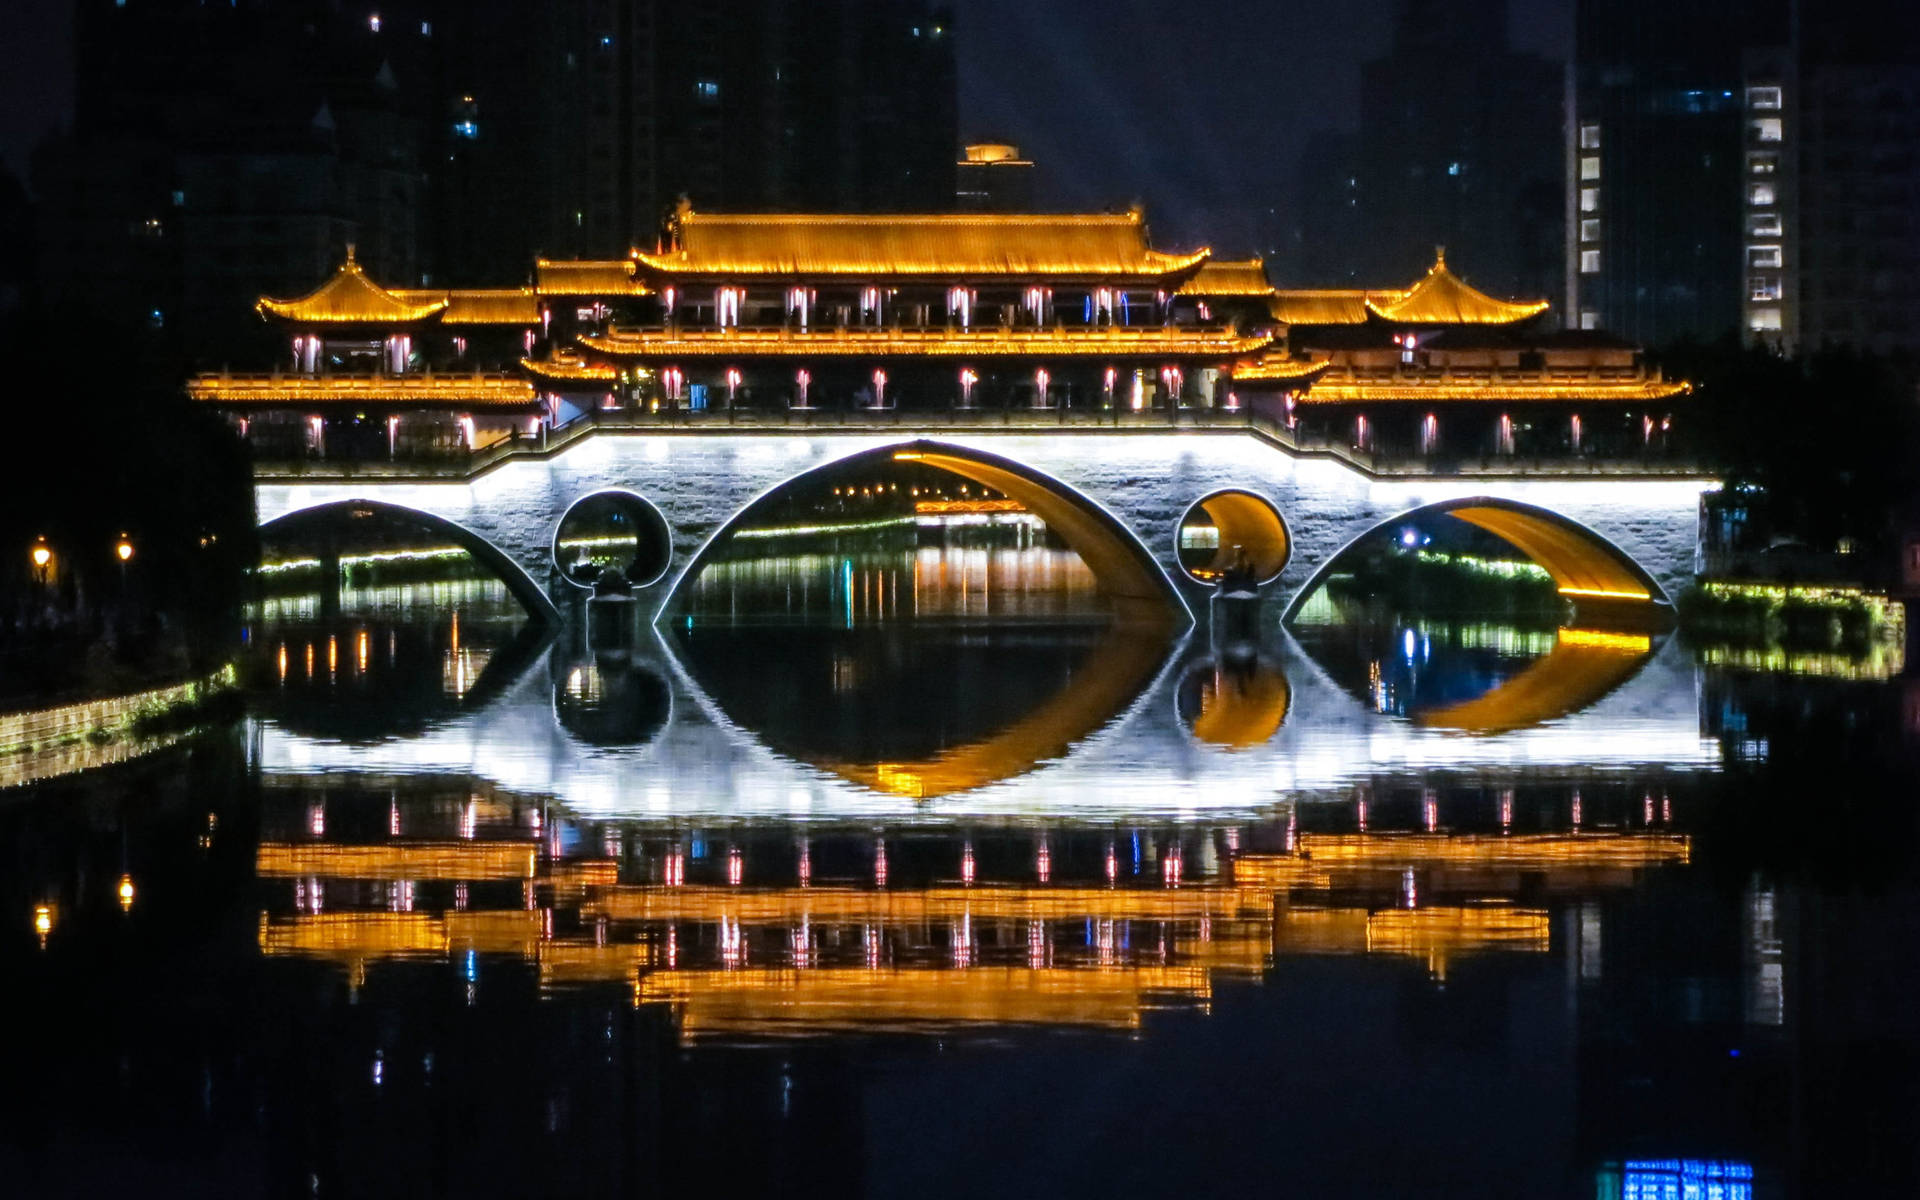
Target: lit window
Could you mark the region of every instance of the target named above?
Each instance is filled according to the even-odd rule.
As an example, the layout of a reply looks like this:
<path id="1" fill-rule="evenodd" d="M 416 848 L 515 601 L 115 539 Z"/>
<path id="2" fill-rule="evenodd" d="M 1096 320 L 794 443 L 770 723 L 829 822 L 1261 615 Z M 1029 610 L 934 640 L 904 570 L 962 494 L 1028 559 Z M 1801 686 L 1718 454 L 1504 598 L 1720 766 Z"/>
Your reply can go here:
<path id="1" fill-rule="evenodd" d="M 421 36 L 429 39 L 432 35 L 432 26 L 430 22 L 423 20 L 420 25 Z"/>
<path id="2" fill-rule="evenodd" d="M 1579 226 L 1581 242 L 1596 242 L 1600 240 L 1601 232 L 1601 221 L 1596 218 L 1581 219 Z"/>
<path id="3" fill-rule="evenodd" d="M 1582 124 L 1579 129 L 1579 147 L 1584 150 L 1601 148 L 1601 133 L 1599 124 Z"/>
<path id="4" fill-rule="evenodd" d="M 1462 171 L 1462 166 L 1458 161 L 1450 163 L 1447 169 L 1447 175 L 1454 177 L 1458 177 Z"/>
<path id="5" fill-rule="evenodd" d="M 1756 175 L 1772 175 L 1777 173 L 1779 156 L 1777 152 L 1767 151 L 1757 151 L 1748 154 L 1748 168 L 1750 173 Z"/>
<path id="6" fill-rule="evenodd" d="M 1782 248 L 1777 245 L 1757 245 L 1748 247 L 1749 266 L 1753 268 L 1781 268 L 1783 264 Z"/>
<path id="7" fill-rule="evenodd" d="M 1596 187 L 1580 188 L 1579 206 L 1580 212 L 1589 213 L 1600 211 L 1600 189 Z"/>
<path id="8" fill-rule="evenodd" d="M 369 16 L 369 26 L 372 33 L 380 33 L 382 23 L 379 14 L 373 14 Z"/>
<path id="9" fill-rule="evenodd" d="M 1779 331 L 1784 328 L 1782 309 L 1769 307 L 1753 309 L 1749 315 L 1749 328 L 1754 331 Z"/>
<path id="10" fill-rule="evenodd" d="M 708 101 L 717 100 L 720 92 L 719 82 L 712 80 L 698 80 L 695 85 L 696 96 Z"/>
<path id="11" fill-rule="evenodd" d="M 1750 122 L 1750 130 L 1755 140 L 1765 143 L 1777 143 L 1783 141 L 1783 122 L 1779 117 L 1757 118 Z"/>
<path id="12" fill-rule="evenodd" d="M 1751 216 L 1749 222 L 1749 235 L 1757 237 L 1778 237 L 1784 234 L 1782 218 L 1779 213 L 1756 213 Z"/>
<path id="13" fill-rule="evenodd" d="M 1579 327 L 1583 330 L 1591 331 L 1599 329 L 1599 314 L 1596 310 L 1588 309 L 1582 309 L 1579 315 Z"/>
<path id="14" fill-rule="evenodd" d="M 466 140 L 477 140 L 478 134 L 478 127 L 477 122 L 470 120 L 463 120 L 454 123 L 453 132 L 456 137 Z"/>
<path id="15" fill-rule="evenodd" d="M 1783 106 L 1782 90 L 1778 85 L 1747 88 L 1747 105 L 1750 110 L 1780 110 Z"/>
<path id="16" fill-rule="evenodd" d="M 186 206 L 186 193 L 182 190 L 174 190 L 171 195 L 172 205 L 177 208 Z"/>
<path id="17" fill-rule="evenodd" d="M 1780 276 L 1756 275 L 1750 278 L 1750 299 L 1754 301 L 1773 301 L 1781 299 L 1783 295 L 1783 284 Z"/>
<path id="18" fill-rule="evenodd" d="M 1598 274 L 1601 269 L 1601 255 L 1598 249 L 1589 249 L 1580 251 L 1580 274 Z"/>
<path id="19" fill-rule="evenodd" d="M 1772 183 L 1755 183 L 1749 186 L 1749 203 L 1754 206 L 1760 207 L 1773 206 L 1776 202 L 1776 189 Z"/>
<path id="20" fill-rule="evenodd" d="M 1581 181 L 1599 180 L 1601 173 L 1601 164 L 1598 156 L 1583 156 L 1580 160 L 1579 172 Z"/>

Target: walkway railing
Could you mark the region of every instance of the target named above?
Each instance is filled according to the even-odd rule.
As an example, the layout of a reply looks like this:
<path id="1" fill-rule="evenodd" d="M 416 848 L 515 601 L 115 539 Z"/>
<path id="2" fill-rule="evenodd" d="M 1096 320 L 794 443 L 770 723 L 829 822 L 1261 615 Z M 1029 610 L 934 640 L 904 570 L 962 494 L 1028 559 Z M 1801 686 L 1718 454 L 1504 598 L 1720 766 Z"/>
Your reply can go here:
<path id="1" fill-rule="evenodd" d="M 1698 477 L 1700 465 L 1655 450 L 1632 456 L 1569 455 L 1554 457 L 1491 455 L 1481 457 L 1398 455 L 1369 452 L 1332 438 L 1310 434 L 1249 410 L 1185 409 L 1176 412 L 1056 409 L 716 409 L 649 412 L 632 408 L 595 410 L 535 435 L 514 434 L 465 451 L 417 459 L 314 459 L 256 462 L 257 480 L 365 478 L 467 479 L 514 459 L 545 458 L 596 434 L 713 435 L 753 436 L 774 433 L 847 434 L 896 433 L 903 437 L 991 433 L 1091 434 L 1121 432 L 1139 434 L 1249 432 L 1298 456 L 1331 458 L 1370 476 L 1410 478 L 1537 475 Z"/>

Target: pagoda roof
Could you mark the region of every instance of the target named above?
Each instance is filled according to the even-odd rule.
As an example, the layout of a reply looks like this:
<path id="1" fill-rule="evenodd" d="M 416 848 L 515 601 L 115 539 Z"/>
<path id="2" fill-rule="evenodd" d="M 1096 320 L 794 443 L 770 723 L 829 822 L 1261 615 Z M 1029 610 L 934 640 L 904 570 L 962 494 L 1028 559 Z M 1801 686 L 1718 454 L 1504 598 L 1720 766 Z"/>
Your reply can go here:
<path id="1" fill-rule="evenodd" d="M 461 289 L 438 291 L 423 289 L 391 289 L 390 294 L 406 303 L 426 304 L 436 300 L 445 301 L 439 320 L 446 325 L 493 325 L 530 326 L 539 324 L 540 316 L 537 295 L 532 288 L 512 289 Z"/>
<path id="2" fill-rule="evenodd" d="M 1650 403 L 1674 398 L 1691 392 L 1690 384 L 1659 379 L 1618 380 L 1601 377 L 1584 380 L 1543 374 L 1532 380 L 1515 373 L 1499 379 L 1435 374 L 1376 378 L 1347 376 L 1319 381 L 1303 398 L 1303 403 L 1322 404 L 1403 403 L 1520 403 L 1531 402 Z"/>
<path id="3" fill-rule="evenodd" d="M 1269 297 L 1275 294 L 1262 258 L 1255 257 L 1247 260 L 1210 260 L 1191 278 L 1182 285 L 1177 294 L 1185 296 L 1216 297 Z"/>
<path id="4" fill-rule="evenodd" d="M 1271 346 L 1271 334 L 1242 335 L 1225 328 L 1111 326 L 1093 329 L 983 329 L 979 330 L 863 328 L 804 331 L 786 329 L 614 330 L 604 335 L 581 335 L 578 342 L 592 352 L 623 358 L 754 358 L 926 357 L 943 358 L 1041 357 L 1174 358 L 1253 356 Z"/>
<path id="5" fill-rule="evenodd" d="M 261 297 L 256 307 L 262 314 L 304 324 L 404 324 L 424 320 L 440 314 L 448 306 L 444 293 L 423 294 L 429 298 L 410 300 L 373 282 L 358 263 L 353 246 L 349 245 L 345 259 L 332 278 L 303 297 L 287 301 Z"/>
<path id="6" fill-rule="evenodd" d="M 588 362 L 576 354 L 561 349 L 546 360 L 523 358 L 521 364 L 534 378 L 547 382 L 567 385 L 582 384 L 605 385 L 616 382 L 617 369 L 609 365 Z"/>
<path id="7" fill-rule="evenodd" d="M 635 261 L 629 260 L 554 260 L 542 258 L 536 261 L 537 292 L 541 295 L 566 296 L 612 296 L 623 295 L 640 296 L 648 294 L 649 289 L 637 278 Z"/>
<path id="8" fill-rule="evenodd" d="M 1370 291 L 1362 289 L 1281 289 L 1274 292 L 1269 307 L 1275 319 L 1287 324 L 1308 325 L 1336 325 L 1363 324 L 1368 320 L 1369 301 L 1375 298 L 1390 299 L 1401 297 L 1403 293 Z"/>
<path id="9" fill-rule="evenodd" d="M 678 248 L 658 253 L 635 251 L 634 258 L 648 271 L 668 276 L 752 277 L 756 276 L 835 277 L 852 279 L 955 278 L 989 276 L 1138 279 L 1171 284 L 1199 269 L 1210 257 L 1206 248 L 1189 254 L 1164 253 L 1150 248 L 1143 216 L 1138 211 L 1121 214 L 999 214 L 989 213 L 868 215 L 683 213 L 679 219 Z"/>
<path id="10" fill-rule="evenodd" d="M 206 374 L 189 381 L 186 388 L 190 400 L 238 409 L 295 406 L 368 405 L 473 408 L 526 407 L 536 400 L 532 384 L 522 377 L 495 374 L 306 376 L 275 374 Z"/>
<path id="11" fill-rule="evenodd" d="M 1536 316 L 1550 307 L 1548 301 L 1513 302 L 1498 300 L 1472 287 L 1447 268 L 1443 250 L 1436 253 L 1436 261 L 1425 276 L 1398 299 L 1368 297 L 1366 304 L 1368 311 L 1383 319 L 1401 324 L 1510 324 Z"/>
<path id="12" fill-rule="evenodd" d="M 1271 351 L 1252 360 L 1235 365 L 1230 374 L 1236 384 L 1254 384 L 1289 388 L 1296 387 L 1304 388 L 1319 379 L 1330 367 L 1330 361 L 1324 358 L 1294 357 L 1280 351 Z"/>

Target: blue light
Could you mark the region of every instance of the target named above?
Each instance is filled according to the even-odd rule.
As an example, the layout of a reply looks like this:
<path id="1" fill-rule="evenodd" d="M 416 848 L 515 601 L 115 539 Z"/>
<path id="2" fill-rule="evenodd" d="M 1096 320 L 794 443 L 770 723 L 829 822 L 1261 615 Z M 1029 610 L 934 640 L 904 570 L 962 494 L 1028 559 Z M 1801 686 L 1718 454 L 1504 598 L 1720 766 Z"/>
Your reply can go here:
<path id="1" fill-rule="evenodd" d="M 1418 530 L 1413 528 L 1406 528 L 1402 533 L 1400 538 L 1402 545 L 1408 548 L 1413 548 L 1421 543 L 1421 536 Z"/>

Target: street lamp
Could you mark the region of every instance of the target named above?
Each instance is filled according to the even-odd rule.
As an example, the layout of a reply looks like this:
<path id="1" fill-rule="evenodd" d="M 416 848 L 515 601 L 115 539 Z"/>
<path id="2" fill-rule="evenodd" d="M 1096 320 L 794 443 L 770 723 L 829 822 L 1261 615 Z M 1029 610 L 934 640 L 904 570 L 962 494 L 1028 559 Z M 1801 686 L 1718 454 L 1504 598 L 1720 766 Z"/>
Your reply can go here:
<path id="1" fill-rule="evenodd" d="M 116 543 L 114 549 L 115 554 L 120 563 L 124 566 L 134 557 L 135 549 L 129 535 L 123 532 Z"/>
<path id="2" fill-rule="evenodd" d="M 30 550 L 30 560 L 34 569 L 36 582 L 43 587 L 46 583 L 54 553 L 47 543 L 45 536 L 38 537 Z"/>

